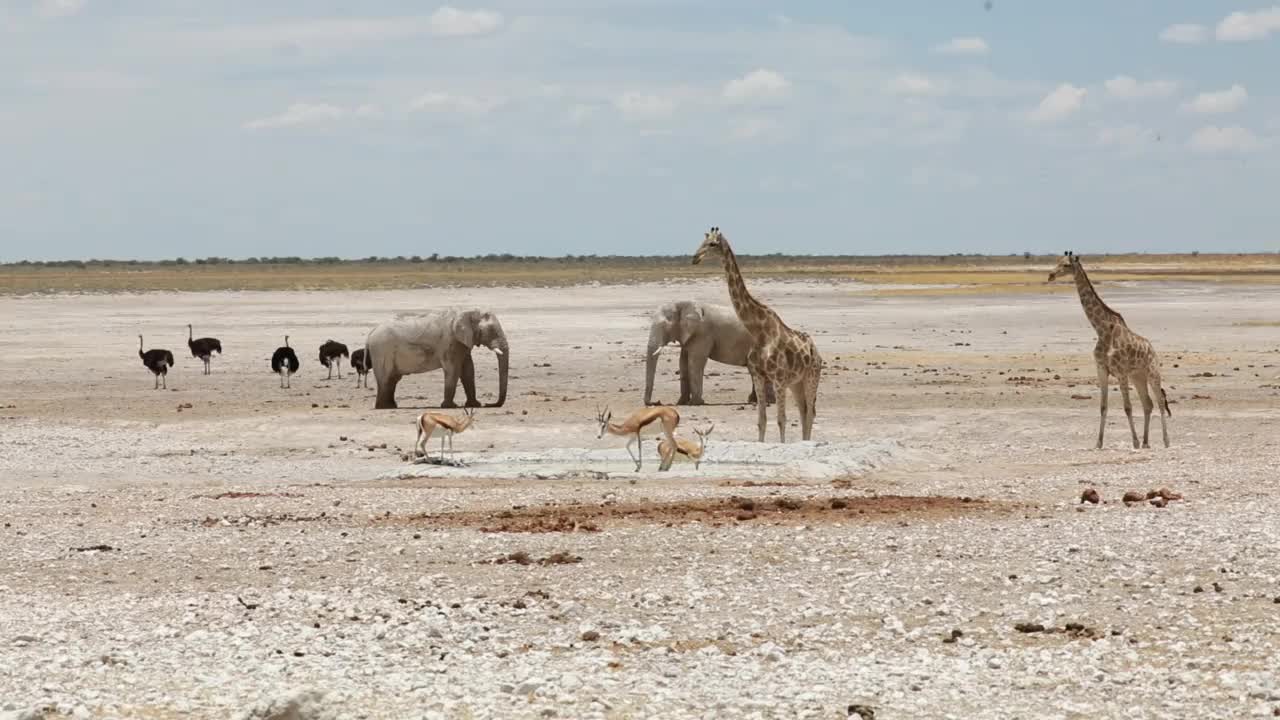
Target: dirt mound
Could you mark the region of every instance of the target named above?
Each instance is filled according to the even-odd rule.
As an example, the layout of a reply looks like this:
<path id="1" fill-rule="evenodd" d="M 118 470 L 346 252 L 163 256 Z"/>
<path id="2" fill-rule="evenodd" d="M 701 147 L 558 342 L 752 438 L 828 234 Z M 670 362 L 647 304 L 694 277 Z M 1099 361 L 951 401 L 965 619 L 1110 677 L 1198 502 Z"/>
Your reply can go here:
<path id="1" fill-rule="evenodd" d="M 379 518 L 376 523 L 421 526 L 433 528 L 476 528 L 483 532 L 599 532 L 603 526 L 630 523 L 671 526 L 690 523 L 704 523 L 714 526 L 747 523 L 762 523 L 774 525 L 798 525 L 912 518 L 926 520 L 939 520 L 957 516 L 990 513 L 1007 513 L 1015 508 L 1012 504 L 965 497 L 925 496 L 842 496 L 821 498 L 782 496 L 752 497 L 729 496 L 684 501 L 551 505 L 543 505 L 491 512 L 468 511 Z"/>

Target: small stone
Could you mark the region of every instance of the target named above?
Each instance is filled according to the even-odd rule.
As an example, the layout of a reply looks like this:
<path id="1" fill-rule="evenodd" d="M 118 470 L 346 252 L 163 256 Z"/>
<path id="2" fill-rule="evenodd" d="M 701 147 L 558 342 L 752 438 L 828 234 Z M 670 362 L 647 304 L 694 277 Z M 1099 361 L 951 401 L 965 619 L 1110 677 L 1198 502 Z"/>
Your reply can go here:
<path id="1" fill-rule="evenodd" d="M 1145 494 L 1137 491 L 1127 491 L 1123 496 L 1122 501 L 1127 504 L 1146 501 Z"/>
<path id="2" fill-rule="evenodd" d="M 851 718 L 856 716 L 862 720 L 874 720 L 875 716 L 875 709 L 869 705 L 861 704 L 850 704 L 847 708 L 847 717 Z"/>
<path id="3" fill-rule="evenodd" d="M 1149 503 L 1153 506 L 1157 508 L 1163 508 L 1167 506 L 1167 501 L 1162 497 L 1157 496 L 1149 500 Z"/>
<path id="4" fill-rule="evenodd" d="M 1093 488 L 1088 488 L 1082 492 L 1080 500 L 1081 504 L 1087 502 L 1093 504 L 1098 504 L 1100 501 L 1100 496 L 1097 490 Z"/>
<path id="5" fill-rule="evenodd" d="M 1042 624 L 1038 623 L 1021 622 L 1014 625 L 1015 630 L 1022 633 L 1037 633 L 1044 632 L 1045 628 Z"/>
<path id="6" fill-rule="evenodd" d="M 581 634 L 581 640 L 588 642 L 594 642 L 600 640 L 600 635 L 598 631 L 592 630 L 587 630 Z"/>
<path id="7" fill-rule="evenodd" d="M 542 683 L 539 679 L 531 679 L 522 683 L 515 688 L 515 694 L 522 695 L 532 695 L 541 687 Z"/>

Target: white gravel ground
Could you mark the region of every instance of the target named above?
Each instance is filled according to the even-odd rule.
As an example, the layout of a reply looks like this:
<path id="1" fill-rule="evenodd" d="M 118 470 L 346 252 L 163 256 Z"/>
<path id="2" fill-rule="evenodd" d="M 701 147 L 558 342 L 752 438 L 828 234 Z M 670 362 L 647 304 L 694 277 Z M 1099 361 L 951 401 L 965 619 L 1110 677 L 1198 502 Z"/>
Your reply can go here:
<path id="1" fill-rule="evenodd" d="M 709 365 L 709 407 L 682 408 L 682 427 L 715 421 L 707 462 L 657 473 L 656 443 L 646 442 L 645 469 L 634 474 L 620 438 L 595 439 L 594 406 L 635 407 L 641 396 L 646 309 L 674 296 L 724 301 L 719 282 L 666 286 L 355 293 L 238 293 L 0 299 L 9 378 L 0 405 L 0 718 L 846 718 L 852 705 L 883 718 L 1270 718 L 1280 707 L 1280 586 L 1276 410 L 1280 354 L 1276 290 L 1242 286 L 1106 286 L 1099 289 L 1162 354 L 1173 411 L 1171 448 L 1132 451 L 1115 391 L 1106 450 L 1091 450 L 1097 419 L 1089 327 L 1071 296 L 882 298 L 842 284 L 754 284 L 791 324 L 813 332 L 827 361 L 813 443 L 757 444 L 745 372 Z M 513 342 L 511 400 L 454 440 L 465 469 L 407 464 L 414 412 L 440 398 L 438 373 L 406 380 L 401 411 L 372 411 L 372 393 L 347 378 L 327 382 L 310 349 L 292 390 L 280 390 L 266 360 L 285 332 L 302 349 L 334 337 L 356 348 L 371 325 L 397 311 L 484 299 L 500 314 Z M 138 331 L 180 356 L 166 392 L 156 392 L 135 354 Z M 187 321 L 228 347 L 207 378 L 182 345 Z M 1124 492 L 1166 488 L 1184 496 L 1163 507 L 1119 501 Z M 477 356 L 481 394 L 493 397 L 493 360 Z M 659 398 L 677 391 L 668 353 Z M 1085 488 L 1097 488 L 1102 504 L 1080 504 Z"/>

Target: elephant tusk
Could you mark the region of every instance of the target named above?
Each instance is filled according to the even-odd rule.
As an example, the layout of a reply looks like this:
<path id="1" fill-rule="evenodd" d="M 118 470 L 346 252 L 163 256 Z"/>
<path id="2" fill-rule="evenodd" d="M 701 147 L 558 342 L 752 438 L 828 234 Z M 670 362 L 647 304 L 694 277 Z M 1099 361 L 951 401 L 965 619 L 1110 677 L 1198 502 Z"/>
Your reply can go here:
<path id="1" fill-rule="evenodd" d="M 497 348 L 493 348 L 493 351 L 495 354 L 500 356 L 504 354 L 502 350 Z"/>
<path id="2" fill-rule="evenodd" d="M 660 345 L 659 347 L 654 350 L 651 354 L 651 356 L 656 356 L 660 354 L 664 348 L 666 346 Z"/>

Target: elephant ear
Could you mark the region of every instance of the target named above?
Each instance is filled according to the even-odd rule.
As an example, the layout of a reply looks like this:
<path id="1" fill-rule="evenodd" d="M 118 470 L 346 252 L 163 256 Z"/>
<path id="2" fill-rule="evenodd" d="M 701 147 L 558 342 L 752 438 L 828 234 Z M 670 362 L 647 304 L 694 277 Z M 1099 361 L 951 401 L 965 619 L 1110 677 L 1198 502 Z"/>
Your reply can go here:
<path id="1" fill-rule="evenodd" d="M 477 321 L 474 313 L 461 313 L 456 318 L 453 325 L 453 331 L 454 339 L 458 342 L 469 348 L 475 345 L 474 338 L 475 328 Z"/>
<path id="2" fill-rule="evenodd" d="M 700 305 L 691 305 L 686 307 L 681 317 L 680 328 L 680 343 L 687 344 L 696 331 L 701 326 L 705 319 L 704 310 Z"/>

